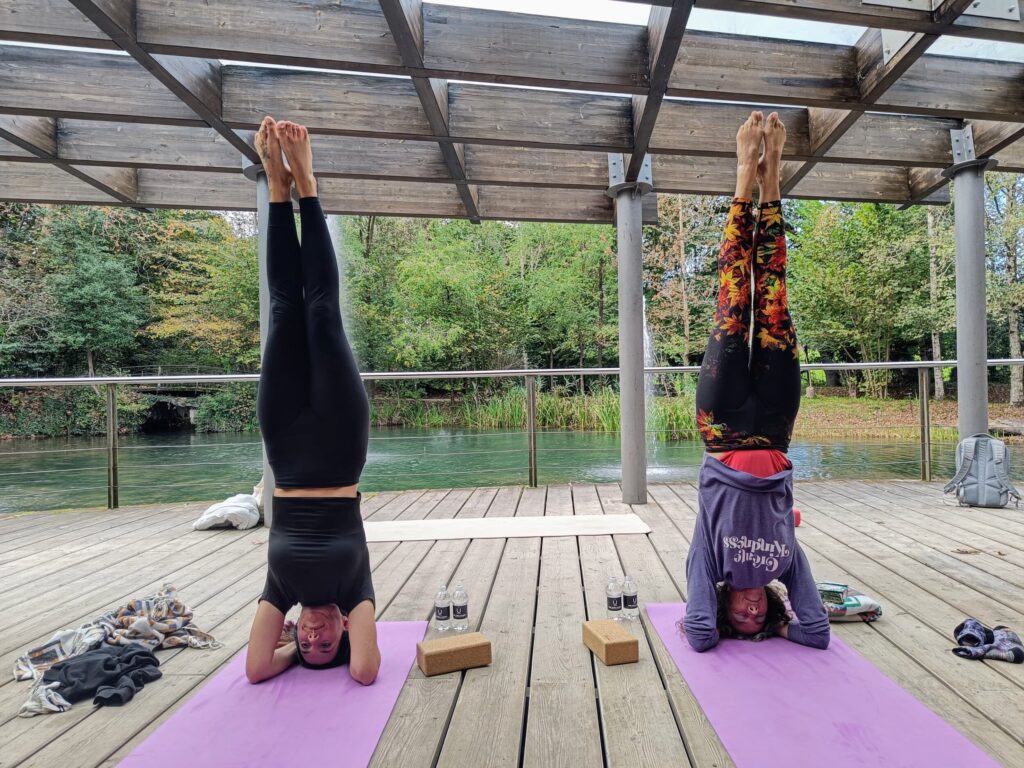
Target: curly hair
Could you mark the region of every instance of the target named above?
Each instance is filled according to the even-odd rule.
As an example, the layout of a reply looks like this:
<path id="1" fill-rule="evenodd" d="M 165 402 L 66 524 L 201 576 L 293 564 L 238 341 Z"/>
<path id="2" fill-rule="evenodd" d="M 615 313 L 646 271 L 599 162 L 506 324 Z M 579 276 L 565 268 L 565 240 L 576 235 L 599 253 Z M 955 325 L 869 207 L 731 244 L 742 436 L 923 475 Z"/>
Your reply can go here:
<path id="1" fill-rule="evenodd" d="M 739 633 L 733 626 L 729 618 L 728 611 L 729 601 L 732 589 L 727 583 L 721 582 L 716 586 L 717 604 L 717 612 L 716 625 L 721 638 L 734 638 L 758 641 L 764 640 L 772 634 L 772 629 L 791 622 L 783 596 L 776 587 L 770 584 L 765 586 L 766 598 L 768 607 L 764 627 L 761 632 L 751 635 Z"/>
<path id="2" fill-rule="evenodd" d="M 293 630 L 293 638 L 295 642 L 295 648 L 296 660 L 298 664 L 306 668 L 313 669 L 327 669 L 337 667 L 346 664 L 350 661 L 351 653 L 350 639 L 347 631 L 343 632 L 334 658 L 329 661 L 322 664 L 316 664 L 306 661 L 299 649 L 298 629 L 297 626 Z"/>

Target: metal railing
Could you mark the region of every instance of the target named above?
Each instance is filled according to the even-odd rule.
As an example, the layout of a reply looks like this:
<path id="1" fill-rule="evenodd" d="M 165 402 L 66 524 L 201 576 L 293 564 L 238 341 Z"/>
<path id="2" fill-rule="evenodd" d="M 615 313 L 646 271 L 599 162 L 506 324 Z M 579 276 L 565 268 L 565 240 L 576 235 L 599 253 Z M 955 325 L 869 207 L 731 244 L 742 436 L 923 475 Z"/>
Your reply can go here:
<path id="1" fill-rule="evenodd" d="M 117 386 L 168 384 L 195 384 L 258 383 L 260 374 L 183 374 L 165 375 L 29 378 L 14 378 L 0 379 L 0 388 L 102 386 L 106 388 L 107 472 L 107 503 L 110 508 L 117 508 L 119 501 L 118 457 L 118 422 L 116 400 Z M 386 372 L 360 374 L 365 381 L 480 379 L 522 379 L 525 385 L 527 425 L 528 480 L 531 487 L 538 486 L 537 409 L 537 379 L 553 377 L 614 376 L 620 372 L 617 367 L 597 368 L 521 369 L 498 370 Z M 820 371 L 917 370 L 918 387 L 921 479 L 931 481 L 931 424 L 929 402 L 929 373 L 936 368 L 956 367 L 956 360 L 936 361 L 875 362 L 857 363 L 815 363 L 801 365 L 801 373 Z M 645 367 L 644 374 L 658 375 L 700 372 L 700 366 Z M 1024 359 L 996 359 L 987 361 L 989 367 L 1024 366 Z"/>

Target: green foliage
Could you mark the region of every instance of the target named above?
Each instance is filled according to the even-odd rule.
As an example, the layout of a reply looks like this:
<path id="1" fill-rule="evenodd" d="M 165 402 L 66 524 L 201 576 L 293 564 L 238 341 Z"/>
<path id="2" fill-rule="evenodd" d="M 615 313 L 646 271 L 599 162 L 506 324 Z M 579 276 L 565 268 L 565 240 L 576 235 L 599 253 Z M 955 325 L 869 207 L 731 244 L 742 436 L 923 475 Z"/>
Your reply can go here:
<path id="1" fill-rule="evenodd" d="M 0 391 L 0 437 L 65 436 L 97 436 L 106 434 L 106 394 L 86 387 L 57 389 L 38 388 Z M 140 428 L 149 409 L 152 399 L 129 388 L 118 387 L 118 425 L 120 433 L 132 433 Z"/>
<path id="2" fill-rule="evenodd" d="M 793 205 L 793 224 L 796 228 L 790 260 L 790 304 L 802 344 L 830 353 L 834 359 L 856 361 L 882 361 L 892 359 L 893 348 L 900 342 L 918 340 L 931 330 L 927 288 L 929 281 L 929 251 L 923 211 L 917 208 L 900 213 L 893 206 L 833 204 L 810 201 Z M 886 371 L 864 377 L 869 394 L 880 395 L 885 393 Z"/>
<path id="3" fill-rule="evenodd" d="M 224 384 L 218 391 L 199 397 L 195 421 L 195 429 L 199 432 L 221 432 L 254 431 L 258 429 L 256 410 L 256 385 L 247 383 Z"/>
<path id="4" fill-rule="evenodd" d="M 0 376 L 80 375 L 93 366 L 100 374 L 176 365 L 205 370 L 255 370 L 259 363 L 258 274 L 251 216 L 202 212 L 0 204 Z M 363 371 L 615 366 L 619 321 L 615 231 L 607 226 L 348 217 L 341 219 L 343 310 L 348 335 Z M 934 209 L 931 224 L 922 208 L 899 213 L 891 206 L 787 202 L 790 250 L 789 295 L 806 360 L 857 361 L 930 357 L 933 334 L 951 354 L 954 337 L 954 248 L 950 210 Z M 726 199 L 676 195 L 659 200 L 660 223 L 645 229 L 644 285 L 648 321 L 658 364 L 697 363 L 704 348 L 717 296 L 716 260 Z M 520 427 L 526 422 L 522 389 L 504 381 L 375 382 L 370 389 L 374 425 Z M 989 353 L 1019 355 L 1024 299 L 1020 246 L 1024 244 L 1024 184 L 1017 176 L 988 175 Z M 538 420 L 543 428 L 618 431 L 619 406 L 614 377 L 539 379 Z M 19 421 L 9 414 L 3 428 L 12 432 L 88 433 L 103 413 L 85 392 L 65 402 L 25 395 L 26 415 Z M 691 434 L 694 377 L 657 377 L 648 428 L 670 439 Z M 241 386 L 210 394 L 200 405 L 200 430 L 255 428 L 254 393 Z M 851 391 L 884 396 L 889 379 L 884 375 L 851 379 Z M 146 402 L 141 397 L 125 404 L 124 424 L 141 424 Z M 1012 380 L 1011 395 L 1024 402 L 1024 370 Z"/>
<path id="5" fill-rule="evenodd" d="M 53 341 L 60 348 L 86 355 L 90 375 L 95 374 L 94 355 L 100 355 L 107 359 L 114 359 L 131 347 L 146 318 L 146 299 L 127 268 L 104 251 L 94 248 L 92 244 L 84 244 L 70 259 L 66 270 L 52 273 L 45 284 L 57 307 L 56 319 L 52 327 Z"/>

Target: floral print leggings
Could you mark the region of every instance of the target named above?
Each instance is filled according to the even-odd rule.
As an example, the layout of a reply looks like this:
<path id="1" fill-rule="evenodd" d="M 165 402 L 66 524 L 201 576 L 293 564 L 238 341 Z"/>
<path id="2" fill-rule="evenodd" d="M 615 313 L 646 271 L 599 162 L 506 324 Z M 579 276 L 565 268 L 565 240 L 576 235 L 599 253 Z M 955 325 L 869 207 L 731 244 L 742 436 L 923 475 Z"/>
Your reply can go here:
<path id="1" fill-rule="evenodd" d="M 800 402 L 800 367 L 795 332 L 788 308 L 786 289 L 787 254 L 781 201 L 767 202 L 756 208 L 750 199 L 735 198 L 731 203 L 718 262 L 719 288 L 717 310 L 699 378 L 696 399 L 698 428 L 708 451 L 767 448 L 787 451 Z"/>

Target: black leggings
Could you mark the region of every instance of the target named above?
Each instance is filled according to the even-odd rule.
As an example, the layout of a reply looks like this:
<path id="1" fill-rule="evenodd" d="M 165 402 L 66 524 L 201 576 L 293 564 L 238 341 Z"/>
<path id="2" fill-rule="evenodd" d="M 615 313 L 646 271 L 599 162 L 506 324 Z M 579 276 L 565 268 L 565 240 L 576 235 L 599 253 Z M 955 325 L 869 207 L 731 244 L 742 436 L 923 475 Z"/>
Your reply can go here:
<path id="1" fill-rule="evenodd" d="M 702 363 L 696 398 L 698 427 L 708 451 L 767 448 L 787 451 L 800 402 L 801 385 L 798 350 L 786 294 L 786 241 L 780 201 L 761 204 L 756 219 L 752 201 L 736 198 L 731 205 L 719 258 L 719 293 L 715 322 Z M 751 339 L 751 314 L 753 318 L 753 334 Z"/>
<path id="2" fill-rule="evenodd" d="M 257 407 L 259 422 L 267 454 L 278 488 L 323 488 L 357 484 L 366 459 L 369 428 L 369 406 L 358 368 L 342 327 L 337 265 L 326 222 L 317 197 L 300 199 L 302 242 L 297 239 L 292 203 L 270 203 L 267 268 L 270 297 L 270 323 L 262 361 Z"/>

